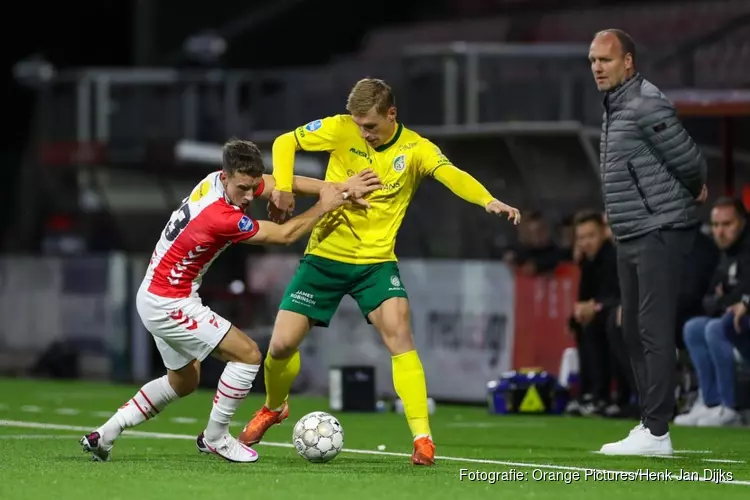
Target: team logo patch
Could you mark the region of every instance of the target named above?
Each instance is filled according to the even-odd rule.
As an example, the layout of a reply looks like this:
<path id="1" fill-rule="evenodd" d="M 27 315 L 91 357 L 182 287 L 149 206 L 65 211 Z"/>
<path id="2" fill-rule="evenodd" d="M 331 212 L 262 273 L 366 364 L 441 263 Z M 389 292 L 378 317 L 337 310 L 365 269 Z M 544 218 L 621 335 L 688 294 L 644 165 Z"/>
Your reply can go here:
<path id="1" fill-rule="evenodd" d="M 306 124 L 304 128 L 308 131 L 310 132 L 314 132 L 322 127 L 322 120 L 318 119 L 313 121 Z"/>
<path id="2" fill-rule="evenodd" d="M 401 172 L 405 169 L 406 165 L 406 162 L 405 155 L 401 154 L 403 155 L 398 155 L 393 161 L 393 169 L 397 172 Z"/>
<path id="3" fill-rule="evenodd" d="M 248 232 L 253 230 L 254 226 L 253 221 L 247 216 L 243 215 L 238 222 L 238 227 L 240 231 L 244 232 Z"/>
<path id="4" fill-rule="evenodd" d="M 399 287 L 401 286 L 401 282 L 398 276 L 394 275 L 390 278 L 391 285 L 395 287 Z"/>

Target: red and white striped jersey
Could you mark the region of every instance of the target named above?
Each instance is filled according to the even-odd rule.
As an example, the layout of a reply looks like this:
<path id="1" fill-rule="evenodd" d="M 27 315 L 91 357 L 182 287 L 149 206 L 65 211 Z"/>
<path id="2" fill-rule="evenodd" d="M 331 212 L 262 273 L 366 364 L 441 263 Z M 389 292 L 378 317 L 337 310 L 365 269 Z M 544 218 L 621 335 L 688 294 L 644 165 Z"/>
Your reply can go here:
<path id="1" fill-rule="evenodd" d="M 220 172 L 213 172 L 202 180 L 183 201 L 180 207 L 173 212 L 157 244 L 141 287 L 160 297 L 173 298 L 195 297 L 203 276 L 215 258 L 231 244 L 253 237 L 258 231 L 258 222 L 244 214 L 242 210 L 229 202 L 220 179 Z M 256 196 L 262 193 L 264 187 L 262 182 L 256 191 Z"/>

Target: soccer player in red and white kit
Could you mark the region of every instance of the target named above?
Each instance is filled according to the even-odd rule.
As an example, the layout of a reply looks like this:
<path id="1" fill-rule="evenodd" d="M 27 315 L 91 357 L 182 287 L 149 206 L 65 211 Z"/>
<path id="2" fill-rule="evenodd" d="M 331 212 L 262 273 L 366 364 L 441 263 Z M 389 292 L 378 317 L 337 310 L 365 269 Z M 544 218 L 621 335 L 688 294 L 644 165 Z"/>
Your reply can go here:
<path id="1" fill-rule="evenodd" d="M 215 454 L 231 462 L 255 462 L 259 456 L 253 449 L 240 443 L 229 434 L 229 424 L 233 415 L 248 393 L 260 367 L 261 357 L 257 344 L 229 322 L 204 305 L 197 293 L 203 276 L 215 258 L 232 243 L 263 244 L 290 244 L 309 232 L 323 215 L 345 205 L 354 203 L 365 209 L 369 206 L 363 196 L 383 186 L 371 171 L 353 177 L 345 183 L 334 184 L 306 177 L 295 177 L 294 191 L 300 194 L 319 195 L 319 201 L 308 211 L 282 224 L 255 220 L 244 214 L 254 197 L 269 197 L 275 183 L 273 176 L 264 175 L 265 168 L 261 154 L 256 145 L 248 141 L 232 140 L 224 145 L 222 170 L 211 174 L 198 184 L 171 217 L 158 242 L 136 299 L 137 309 L 144 324 L 153 337 L 168 373 L 146 384 L 103 425 L 80 440 L 84 452 L 91 452 L 94 460 L 109 461 L 114 442 L 124 429 L 135 426 L 157 415 L 170 403 L 193 392 L 198 386 L 201 362 L 211 355 L 227 363 L 218 384 L 207 426 L 197 439 L 199 451 Z"/>

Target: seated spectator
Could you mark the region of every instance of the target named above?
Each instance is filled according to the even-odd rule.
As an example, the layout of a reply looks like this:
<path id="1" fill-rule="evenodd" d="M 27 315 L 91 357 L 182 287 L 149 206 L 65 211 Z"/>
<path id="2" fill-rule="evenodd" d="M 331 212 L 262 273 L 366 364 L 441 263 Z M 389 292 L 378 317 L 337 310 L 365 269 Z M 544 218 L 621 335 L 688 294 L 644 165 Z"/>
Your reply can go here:
<path id="1" fill-rule="evenodd" d="M 697 374 L 701 397 L 689 412 L 675 417 L 675 425 L 719 426 L 736 425 L 741 419 L 735 408 L 736 372 L 733 345 L 724 333 L 721 317 L 734 305 L 740 302 L 743 295 L 750 293 L 750 238 L 746 229 L 746 211 L 741 201 L 730 198 L 720 198 L 714 203 L 711 214 L 711 227 L 714 240 L 722 254 L 704 302 L 704 315 L 690 319 L 685 325 L 683 331 L 685 344 Z"/>
<path id="2" fill-rule="evenodd" d="M 519 232 L 519 243 L 515 248 L 506 250 L 503 255 L 503 260 L 507 263 L 518 267 L 524 274 L 529 275 L 545 274 L 553 271 L 562 260 L 560 249 L 553 243 L 548 222 L 540 212 L 532 212 L 523 216 Z"/>
<path id="3" fill-rule="evenodd" d="M 744 361 L 750 365 L 750 316 L 748 316 L 748 310 L 750 303 L 750 295 L 743 295 L 741 301 L 733 306 L 730 312 L 725 315 L 722 319 L 722 325 L 725 335 L 735 347 Z"/>
<path id="4" fill-rule="evenodd" d="M 624 353 L 624 339 L 612 338 L 622 334 L 615 319 L 620 300 L 615 247 L 607 236 L 606 225 L 601 213 L 590 211 L 579 214 L 575 220 L 576 246 L 581 255 L 579 265 L 581 270 L 578 297 L 569 326 L 575 337 L 579 354 L 581 401 L 569 407 L 568 412 L 585 414 L 604 413 L 614 416 L 620 412 L 620 406 L 628 404 L 630 397 L 628 374 L 630 370 L 629 362 L 620 363 L 613 359 L 613 347 L 617 346 Z M 610 388 L 613 377 L 617 380 L 619 402 L 612 401 Z"/>
<path id="5" fill-rule="evenodd" d="M 719 263 L 719 250 L 711 235 L 710 224 L 706 224 L 706 232 L 702 231 L 698 233 L 689 257 L 691 264 L 686 271 L 681 284 L 678 302 L 677 327 L 679 331 L 675 332 L 677 336 L 677 349 L 685 349 L 683 335 L 683 328 L 686 322 L 690 319 L 704 314 L 703 301 L 706 292 L 709 288 L 715 271 Z"/>

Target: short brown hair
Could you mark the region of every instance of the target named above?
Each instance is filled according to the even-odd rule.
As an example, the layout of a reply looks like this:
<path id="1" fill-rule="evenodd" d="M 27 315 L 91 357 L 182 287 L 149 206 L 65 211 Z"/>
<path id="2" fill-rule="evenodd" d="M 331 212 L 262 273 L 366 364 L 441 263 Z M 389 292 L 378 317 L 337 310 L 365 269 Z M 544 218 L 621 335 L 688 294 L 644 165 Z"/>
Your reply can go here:
<path id="1" fill-rule="evenodd" d="M 357 82 L 352 89 L 348 97 L 346 109 L 353 115 L 366 115 L 371 109 L 375 108 L 378 114 L 385 115 L 392 106 L 395 106 L 395 98 L 390 86 L 383 80 L 372 78 L 364 78 Z"/>
<path id="2" fill-rule="evenodd" d="M 724 207 L 733 208 L 739 217 L 743 220 L 747 218 L 747 212 L 746 208 L 741 199 L 734 197 L 722 196 L 717 199 L 713 202 L 712 208 Z"/>
<path id="3" fill-rule="evenodd" d="M 592 222 L 601 227 L 603 227 L 606 225 L 604 221 L 604 216 L 602 212 L 595 210 L 584 210 L 575 214 L 574 223 L 575 227 L 578 227 L 580 225 Z"/>
<path id="4" fill-rule="evenodd" d="M 231 176 L 236 172 L 254 177 L 260 177 L 265 171 L 265 167 L 262 155 L 257 145 L 250 141 L 233 138 L 225 143 L 223 147 L 222 162 L 222 167 L 224 172 Z"/>

